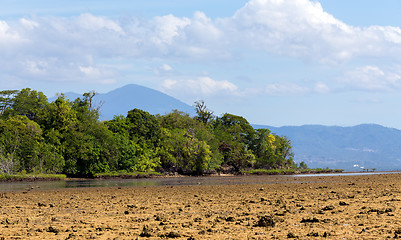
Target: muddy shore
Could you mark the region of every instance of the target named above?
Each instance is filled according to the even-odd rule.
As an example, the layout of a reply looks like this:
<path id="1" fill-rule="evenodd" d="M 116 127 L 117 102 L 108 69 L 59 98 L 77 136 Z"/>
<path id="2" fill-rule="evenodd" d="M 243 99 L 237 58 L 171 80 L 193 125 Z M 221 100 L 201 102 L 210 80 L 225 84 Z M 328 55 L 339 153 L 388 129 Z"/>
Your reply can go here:
<path id="1" fill-rule="evenodd" d="M 51 190 L 37 190 L 9 192 L 0 192 L 0 239 L 285 239 L 289 238 L 306 239 L 380 239 L 401 237 L 401 174 L 388 174 L 390 175 L 287 177 L 278 178 L 275 184 L 263 184 L 204 186 L 177 186 L 91 188 Z"/>

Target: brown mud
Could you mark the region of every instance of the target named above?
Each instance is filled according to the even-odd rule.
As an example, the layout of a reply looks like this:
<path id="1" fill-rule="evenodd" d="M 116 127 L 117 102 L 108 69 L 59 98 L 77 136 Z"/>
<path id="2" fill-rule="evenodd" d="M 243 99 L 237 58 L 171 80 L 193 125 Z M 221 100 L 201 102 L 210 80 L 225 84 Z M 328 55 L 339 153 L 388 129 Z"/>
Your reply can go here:
<path id="1" fill-rule="evenodd" d="M 18 191 L 14 192 L 0 192 L 0 239 L 289 239 L 368 239 L 401 238 L 401 174 L 382 175 L 313 177 L 280 177 L 274 184 L 244 185 L 193 186 L 125 187 Z"/>

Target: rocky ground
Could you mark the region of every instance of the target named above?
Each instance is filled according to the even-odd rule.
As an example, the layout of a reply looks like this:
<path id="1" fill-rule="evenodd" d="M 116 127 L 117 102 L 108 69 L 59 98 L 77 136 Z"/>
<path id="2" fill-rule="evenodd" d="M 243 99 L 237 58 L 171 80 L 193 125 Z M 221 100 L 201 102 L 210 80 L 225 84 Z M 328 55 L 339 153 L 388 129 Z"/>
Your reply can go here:
<path id="1" fill-rule="evenodd" d="M 385 175 L 321 177 L 277 177 L 276 183 L 252 185 L 142 187 L 89 188 L 52 190 L 40 190 L 36 189 L 17 192 L 0 192 L 0 239 L 224 239 L 285 239 L 289 238 L 306 239 L 368 239 L 401 238 L 401 174 Z"/>

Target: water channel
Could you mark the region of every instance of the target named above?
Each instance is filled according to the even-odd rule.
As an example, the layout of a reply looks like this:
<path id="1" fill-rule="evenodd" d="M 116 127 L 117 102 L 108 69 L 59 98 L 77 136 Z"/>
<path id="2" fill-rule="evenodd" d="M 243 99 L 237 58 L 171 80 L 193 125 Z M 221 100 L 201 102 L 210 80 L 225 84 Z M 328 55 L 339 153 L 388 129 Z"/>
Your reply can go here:
<path id="1" fill-rule="evenodd" d="M 311 181 L 303 178 L 308 177 L 344 176 L 374 175 L 377 174 L 401 174 L 401 172 L 356 172 L 352 173 L 308 174 L 293 175 L 257 176 L 231 176 L 185 177 L 150 178 L 134 179 L 96 179 L 74 180 L 50 181 L 22 182 L 0 182 L 0 191 L 11 191 L 34 190 L 45 190 L 69 188 L 98 187 L 132 187 L 155 186 L 182 186 L 205 185 L 227 185 L 250 184 L 272 184 L 284 182 L 309 182 Z M 319 181 L 325 181 L 322 179 L 320 180 L 313 180 L 314 182 Z"/>

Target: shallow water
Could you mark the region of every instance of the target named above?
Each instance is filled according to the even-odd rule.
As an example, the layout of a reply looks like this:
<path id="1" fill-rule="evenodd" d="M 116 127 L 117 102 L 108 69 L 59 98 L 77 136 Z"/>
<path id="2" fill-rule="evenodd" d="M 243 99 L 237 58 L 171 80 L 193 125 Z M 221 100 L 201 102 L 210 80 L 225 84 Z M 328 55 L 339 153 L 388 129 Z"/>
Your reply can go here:
<path id="1" fill-rule="evenodd" d="M 290 176 L 299 177 L 303 177 L 320 176 L 353 176 L 370 175 L 387 174 L 397 174 L 401 173 L 401 172 L 396 172 L 392 171 L 394 172 L 355 172 L 337 173 L 331 173 L 313 174 L 306 174 L 292 175 Z"/>
<path id="2" fill-rule="evenodd" d="M 365 175 L 388 174 L 400 174 L 401 172 L 356 172 L 354 173 L 307 174 L 294 175 L 254 176 L 230 176 L 196 177 L 182 177 L 160 178 L 128 179 L 97 179 L 75 180 L 51 181 L 21 182 L 4 182 L 0 183 L 0 191 L 42 190 L 70 188 L 99 187 L 132 187 L 155 186 L 182 186 L 205 185 L 227 185 L 250 184 L 271 184 L 289 182 L 305 183 L 311 180 L 304 180 L 296 179 L 294 178 L 313 177 L 340 176 L 354 176 Z M 325 180 L 317 180 L 322 182 Z"/>

